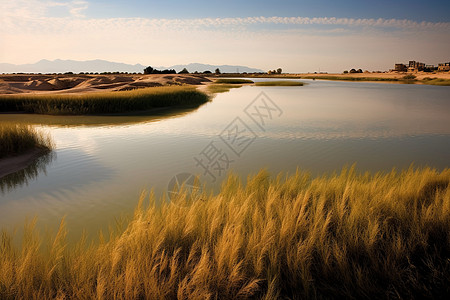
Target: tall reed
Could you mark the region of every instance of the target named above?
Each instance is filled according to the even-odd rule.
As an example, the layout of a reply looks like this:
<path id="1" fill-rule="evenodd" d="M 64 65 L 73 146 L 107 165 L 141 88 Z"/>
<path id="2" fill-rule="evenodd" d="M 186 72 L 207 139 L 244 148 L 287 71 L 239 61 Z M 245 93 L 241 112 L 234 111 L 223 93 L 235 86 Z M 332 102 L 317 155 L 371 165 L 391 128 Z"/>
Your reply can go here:
<path id="1" fill-rule="evenodd" d="M 277 299 L 281 298 L 298 299 L 332 298 L 365 299 L 372 298 L 445 299 L 450 292 L 450 168 L 440 172 L 428 168 L 376 174 L 358 174 L 353 167 L 336 174 L 311 178 L 308 173 L 298 171 L 291 176 L 279 175 L 273 179 L 264 170 L 250 177 L 245 185 L 236 175 L 231 175 L 224 181 L 219 195 L 211 195 L 204 192 L 188 196 L 182 192 L 173 202 L 158 203 L 151 195 L 148 207 L 143 197 L 126 229 L 112 233 L 106 237 L 101 235 L 96 243 L 88 243 L 84 237 L 77 246 L 68 246 L 65 241 L 66 232 L 63 225 L 53 239 L 44 239 L 28 223 L 21 246 L 14 246 L 14 235 L 3 231 L 0 240 L 0 299 L 26 298 L 93 299 Z"/>

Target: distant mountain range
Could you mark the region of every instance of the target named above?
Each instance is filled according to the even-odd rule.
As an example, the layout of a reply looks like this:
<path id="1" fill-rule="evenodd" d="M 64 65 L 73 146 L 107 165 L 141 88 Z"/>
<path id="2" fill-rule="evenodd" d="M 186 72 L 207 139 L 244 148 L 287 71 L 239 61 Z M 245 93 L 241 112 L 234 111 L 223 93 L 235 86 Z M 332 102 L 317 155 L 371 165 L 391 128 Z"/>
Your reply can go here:
<path id="1" fill-rule="evenodd" d="M 131 73 L 138 72 L 142 72 L 146 66 L 139 64 L 134 65 L 130 64 L 120 63 L 103 60 L 75 61 L 76 60 L 63 60 L 57 59 L 52 61 L 44 59 L 32 64 L 25 64 L 19 65 L 4 63 L 0 63 L 0 73 L 60 73 L 71 72 L 75 73 L 86 72 L 127 72 Z M 263 70 L 243 66 L 223 65 L 214 65 L 195 63 L 184 65 L 175 65 L 168 67 L 151 67 L 158 69 L 174 69 L 178 72 L 185 68 L 190 72 L 202 72 L 208 70 L 212 72 L 217 68 L 219 68 L 221 72 L 225 73 L 248 72 L 246 73 L 259 72 L 263 72 Z"/>

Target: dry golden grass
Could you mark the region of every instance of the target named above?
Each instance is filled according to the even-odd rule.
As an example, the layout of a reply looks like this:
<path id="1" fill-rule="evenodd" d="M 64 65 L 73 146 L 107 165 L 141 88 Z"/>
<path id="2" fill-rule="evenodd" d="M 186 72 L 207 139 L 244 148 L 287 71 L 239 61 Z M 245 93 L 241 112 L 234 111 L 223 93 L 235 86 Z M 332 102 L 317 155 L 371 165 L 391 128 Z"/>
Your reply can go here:
<path id="1" fill-rule="evenodd" d="M 32 127 L 28 125 L 18 124 L 0 124 L 0 158 L 11 155 L 19 154 L 30 149 L 37 147 L 45 148 L 49 150 L 53 149 L 53 143 L 50 137 Z"/>
<path id="2" fill-rule="evenodd" d="M 197 194 L 190 197 L 181 195 L 171 203 L 157 204 L 152 196 L 146 208 L 144 196 L 126 230 L 113 232 L 107 239 L 101 236 L 98 243 L 88 245 L 85 238 L 76 246 L 67 246 L 65 239 L 66 232 L 63 225 L 54 239 L 41 238 L 31 225 L 27 225 L 21 246 L 15 246 L 11 234 L 3 232 L 0 239 L 0 299 L 22 298 L 27 299 L 234 299 L 257 298 L 264 299 L 287 298 L 297 299 L 310 298 L 445 298 L 450 292 L 450 168 L 440 172 L 428 168 L 383 174 L 357 174 L 351 167 L 338 174 L 311 179 L 308 174 L 298 171 L 291 176 L 280 175 L 272 180 L 265 170 L 252 177 L 244 184 L 234 175 L 229 176 L 218 195 Z"/>
<path id="3" fill-rule="evenodd" d="M 25 112 L 38 114 L 71 115 L 99 114 L 123 113 L 149 110 L 162 107 L 197 106 L 205 103 L 210 100 L 207 95 L 197 90 L 194 86 L 173 86 L 153 87 L 127 91 L 107 92 L 76 94 L 38 94 L 0 95 L 0 112 Z"/>

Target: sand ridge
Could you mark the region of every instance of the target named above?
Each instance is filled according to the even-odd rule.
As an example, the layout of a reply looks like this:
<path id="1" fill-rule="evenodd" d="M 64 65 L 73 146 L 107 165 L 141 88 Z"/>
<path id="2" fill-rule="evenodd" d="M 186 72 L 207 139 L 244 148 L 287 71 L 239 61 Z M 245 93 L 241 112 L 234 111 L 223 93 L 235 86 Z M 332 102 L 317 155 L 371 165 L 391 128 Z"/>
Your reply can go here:
<path id="1" fill-rule="evenodd" d="M 104 91 L 115 91 L 130 90 L 149 87 L 177 85 L 200 85 L 211 81 L 205 77 L 185 74 L 160 74 L 144 75 L 142 74 L 132 75 L 123 74 L 111 75 L 44 75 L 22 74 L 24 75 L 0 75 L 0 94 L 6 94 L 49 93 L 53 94 L 72 93 L 80 93 Z"/>

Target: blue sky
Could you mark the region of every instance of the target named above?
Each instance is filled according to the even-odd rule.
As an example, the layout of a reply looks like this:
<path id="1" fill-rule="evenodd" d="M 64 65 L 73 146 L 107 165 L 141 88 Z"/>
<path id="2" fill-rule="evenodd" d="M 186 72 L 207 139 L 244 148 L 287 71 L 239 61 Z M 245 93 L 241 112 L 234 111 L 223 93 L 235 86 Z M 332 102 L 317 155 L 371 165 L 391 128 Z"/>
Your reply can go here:
<path id="1" fill-rule="evenodd" d="M 184 1 L 176 0 L 166 1 L 113 0 L 109 1 L 103 0 L 91 0 L 90 8 L 87 12 L 88 17 L 133 17 L 166 18 L 240 17 L 255 16 L 277 16 L 334 17 L 367 18 L 385 18 L 408 19 L 416 21 L 432 21 L 437 22 L 450 21 L 450 1 L 446 0 L 437 1 L 397 0 L 382 0 L 372 1 L 362 0 L 358 1 L 340 0 L 294 0 L 276 1 L 272 0 L 252 1 L 235 0 L 221 1 L 202 0 Z"/>
<path id="2" fill-rule="evenodd" d="M 81 0 L 0 0 L 0 61 L 19 64 L 36 62 L 41 59 L 73 59 L 78 60 L 103 59 L 120 62 L 159 66 L 167 66 L 195 62 L 214 64 L 241 64 L 266 70 L 280 67 L 289 72 L 312 72 L 316 71 L 341 72 L 346 69 L 357 68 L 372 70 L 388 70 L 396 62 L 404 62 L 413 59 L 432 64 L 449 60 L 450 38 L 450 1 L 385 1 L 331 1 L 327 0 L 283 1 L 195 1 Z"/>

